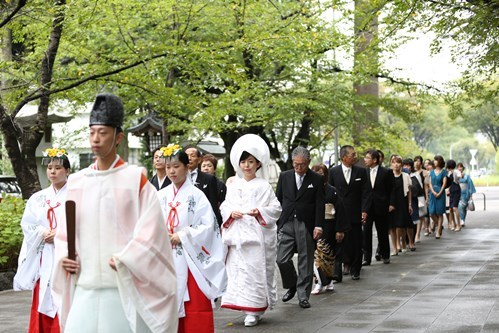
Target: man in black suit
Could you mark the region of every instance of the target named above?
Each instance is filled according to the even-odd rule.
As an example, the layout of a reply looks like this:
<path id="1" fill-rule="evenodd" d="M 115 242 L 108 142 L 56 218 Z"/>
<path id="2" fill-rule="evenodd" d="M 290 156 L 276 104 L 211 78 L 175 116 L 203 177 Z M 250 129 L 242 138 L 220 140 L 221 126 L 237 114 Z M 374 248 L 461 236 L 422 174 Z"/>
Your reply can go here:
<path id="1" fill-rule="evenodd" d="M 393 181 L 393 173 L 390 169 L 385 168 L 380 165 L 380 156 L 378 150 L 370 149 L 365 153 L 364 162 L 367 168 L 368 183 L 371 191 L 367 212 L 368 216 L 366 223 L 363 227 L 363 247 L 364 259 L 361 265 L 366 266 L 371 264 L 372 250 L 372 233 L 373 223 L 375 223 L 378 239 L 378 253 L 375 255 L 377 260 L 383 259 L 383 263 L 390 264 L 389 228 L 389 223 L 388 218 L 390 197 Z"/>
<path id="2" fill-rule="evenodd" d="M 279 176 L 276 195 L 282 206 L 282 213 L 277 223 L 278 231 L 277 263 L 281 274 L 284 288 L 288 289 L 282 300 L 286 302 L 292 299 L 298 292 L 299 305 L 303 308 L 309 308 L 310 304 L 308 300 L 312 289 L 315 242 L 322 234 L 322 227 L 325 215 L 325 202 L 323 177 L 309 169 L 310 157 L 309 151 L 303 147 L 297 147 L 292 151 L 293 170 L 284 171 Z M 298 274 L 293 263 L 294 252 L 298 252 Z"/>
<path id="3" fill-rule="evenodd" d="M 199 170 L 199 164 L 201 163 L 202 159 L 200 151 L 194 146 L 187 146 L 183 148 L 189 158 L 189 162 L 188 167 L 192 183 L 199 189 L 204 192 L 210 203 L 216 216 L 219 227 L 222 223 L 222 219 L 220 211 L 218 205 L 218 198 L 217 181 L 215 177 Z"/>
<path id="4" fill-rule="evenodd" d="M 365 168 L 355 165 L 357 158 L 354 146 L 346 145 L 340 148 L 340 158 L 342 163 L 330 169 L 329 179 L 329 183 L 337 189 L 338 201 L 336 207 L 336 215 L 337 223 L 345 228 L 349 227 L 348 231 L 345 235 L 343 242 L 343 258 L 335 257 L 335 263 L 337 270 L 335 275 L 340 275 L 338 278 L 341 280 L 341 267 L 342 261 L 350 267 L 350 273 L 353 280 L 359 280 L 362 262 L 362 224 L 365 223 L 367 216 L 367 206 L 369 199 L 369 190 L 367 186 L 367 178 Z"/>
<path id="5" fill-rule="evenodd" d="M 168 186 L 171 182 L 167 176 L 166 172 L 164 159 L 163 154 L 160 146 L 154 150 L 153 157 L 153 166 L 156 170 L 156 174 L 149 180 L 152 184 L 158 191 Z"/>

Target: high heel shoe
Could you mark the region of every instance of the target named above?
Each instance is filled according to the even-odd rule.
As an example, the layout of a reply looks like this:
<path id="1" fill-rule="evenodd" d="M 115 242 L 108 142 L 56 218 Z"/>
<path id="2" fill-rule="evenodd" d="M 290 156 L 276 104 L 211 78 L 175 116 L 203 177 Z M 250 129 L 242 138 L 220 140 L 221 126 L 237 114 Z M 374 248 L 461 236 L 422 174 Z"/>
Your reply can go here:
<path id="1" fill-rule="evenodd" d="M 441 237 L 441 232 L 442 234 L 441 230 L 439 234 L 438 231 L 435 236 L 436 239 L 440 239 Z"/>

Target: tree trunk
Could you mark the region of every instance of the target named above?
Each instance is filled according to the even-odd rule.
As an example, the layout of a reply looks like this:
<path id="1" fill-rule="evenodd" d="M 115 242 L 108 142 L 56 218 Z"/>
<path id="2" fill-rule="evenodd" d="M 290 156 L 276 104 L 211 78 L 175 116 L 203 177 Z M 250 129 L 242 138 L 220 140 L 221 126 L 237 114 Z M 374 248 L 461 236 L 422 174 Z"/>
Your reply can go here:
<path id="1" fill-rule="evenodd" d="M 41 94 L 35 126 L 24 129 L 23 133 L 15 124 L 12 116 L 4 107 L 0 107 L 0 120 L 6 149 L 23 194 L 23 198 L 28 198 L 35 192 L 41 189 L 37 171 L 36 156 L 36 150 L 42 138 L 47 125 L 48 110 L 50 101 L 50 96 L 48 92 L 50 89 L 52 79 L 54 62 L 57 55 L 59 44 L 63 29 L 64 13 L 65 0 L 60 0 L 55 2 L 55 12 L 47 50 L 41 64 L 40 77 L 40 92 Z M 23 99 L 18 106 L 22 104 L 26 104 Z M 7 45 L 4 49 L 4 54 L 7 49 Z M 7 42 L 11 45 L 11 41 Z"/>
<path id="2" fill-rule="evenodd" d="M 235 142 L 241 135 L 237 131 L 233 130 L 225 130 L 219 134 L 224 142 L 224 146 L 226 150 L 226 155 L 224 159 L 224 163 L 225 167 L 224 172 L 224 179 L 228 178 L 235 175 L 235 171 L 230 161 L 230 152 Z M 233 123 L 237 122 L 237 117 L 233 115 L 229 115 L 226 123 Z"/>
<path id="3" fill-rule="evenodd" d="M 370 82 L 360 81 L 354 82 L 353 89 L 363 103 L 354 103 L 355 117 L 354 126 L 352 134 L 353 140 L 353 145 L 359 145 L 362 140 L 364 130 L 366 130 L 369 124 L 375 125 L 379 119 L 379 110 L 375 102 L 379 95 L 379 85 L 377 76 L 379 55 L 376 47 L 378 28 L 378 18 L 375 8 L 366 0 L 355 0 L 355 17 L 354 21 L 355 39 L 354 62 L 354 73 L 363 75 L 367 72 L 370 73 Z"/>

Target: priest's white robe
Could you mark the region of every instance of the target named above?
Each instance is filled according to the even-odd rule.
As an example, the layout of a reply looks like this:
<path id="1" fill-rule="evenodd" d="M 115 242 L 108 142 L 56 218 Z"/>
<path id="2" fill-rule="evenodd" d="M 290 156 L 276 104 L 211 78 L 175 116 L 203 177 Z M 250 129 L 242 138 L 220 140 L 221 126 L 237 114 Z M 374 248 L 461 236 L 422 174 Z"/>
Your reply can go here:
<path id="1" fill-rule="evenodd" d="M 146 179 L 141 168 L 130 166 L 120 160 L 113 169 L 98 171 L 94 165 L 69 177 L 67 199 L 76 201 L 76 250 L 80 264 L 80 273 L 76 276 L 69 274 L 62 268 L 61 261 L 67 254 L 67 231 L 65 226 L 61 226 L 56 236 L 56 266 L 53 277 L 53 290 L 63 306 L 59 314 L 62 327 L 68 332 L 176 332 L 178 323 L 176 293 L 176 278 L 169 240 L 164 230 L 163 217 L 155 189 Z M 113 270 L 109 265 L 110 258 L 114 259 L 118 271 Z M 74 299 L 71 292 L 75 285 Z"/>
<path id="2" fill-rule="evenodd" d="M 166 235 L 170 227 L 170 233 L 177 233 L 182 243 L 173 248 L 173 254 L 177 275 L 177 290 L 179 318 L 185 317 L 184 302 L 190 301 L 187 285 L 188 270 L 192 274 L 200 289 L 207 298 L 212 300 L 219 297 L 225 292 L 227 280 L 223 256 L 224 252 L 219 227 L 211 205 L 204 193 L 193 185 L 188 177 L 183 185 L 177 190 L 174 183 L 157 192 L 164 215 L 165 222 L 164 231 Z"/>
<path id="3" fill-rule="evenodd" d="M 21 222 L 24 237 L 19 257 L 18 270 L 14 279 L 14 290 L 32 290 L 37 280 L 40 279 L 38 312 L 42 313 L 54 319 L 57 312 L 57 308 L 52 297 L 50 285 L 54 259 L 54 243 L 44 243 L 44 233 L 51 230 L 48 212 L 52 221 L 52 229 L 57 230 L 57 226 L 66 223 L 65 216 L 66 184 L 58 191 L 52 186 L 37 192 L 30 197 L 26 205 Z"/>
<path id="4" fill-rule="evenodd" d="M 222 238 L 226 248 L 226 265 L 228 277 L 228 285 L 226 294 L 222 298 L 222 307 L 227 308 L 252 312 L 258 312 L 265 311 L 268 307 L 272 309 L 276 302 L 276 286 L 275 271 L 277 240 L 277 230 L 276 223 L 282 211 L 281 206 L 270 184 L 265 180 L 258 177 L 247 181 L 237 175 L 227 187 L 226 199 L 220 207 L 223 219 L 222 232 Z M 255 208 L 260 212 L 257 217 L 246 215 L 236 220 L 230 216 L 233 211 L 247 212 Z"/>

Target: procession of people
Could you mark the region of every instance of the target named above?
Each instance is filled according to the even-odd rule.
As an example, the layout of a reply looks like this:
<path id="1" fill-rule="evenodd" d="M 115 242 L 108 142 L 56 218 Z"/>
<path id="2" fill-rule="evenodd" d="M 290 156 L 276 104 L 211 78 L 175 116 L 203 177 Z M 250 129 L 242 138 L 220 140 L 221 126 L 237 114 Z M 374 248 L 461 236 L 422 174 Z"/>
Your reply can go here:
<path id="1" fill-rule="evenodd" d="M 310 167 L 312 160 L 309 149 L 299 146 L 291 152 L 292 169 L 280 173 L 275 192 L 269 181 L 270 152 L 267 143 L 255 134 L 242 135 L 234 144 L 230 152 L 230 162 L 236 173 L 224 183 L 215 176 L 217 161 L 213 155 L 204 156 L 196 146 L 182 146 L 172 143 L 153 151 L 155 175 L 148 180 L 146 169 L 125 163 L 116 151 L 123 138 L 124 107 L 120 98 L 111 94 L 98 94 L 95 99 L 89 122 L 89 140 L 96 160 L 91 166 L 71 175 L 67 151 L 57 148 L 46 149 L 43 161 L 51 186 L 34 194 L 28 201 L 21 222 L 24 237 L 14 284 L 14 290 L 34 290 L 28 332 L 214 332 L 214 311 L 217 307 L 244 312 L 245 327 L 257 326 L 266 311 L 278 306 L 277 275 L 279 270 L 284 292 L 281 302 L 289 302 L 297 295 L 297 305 L 305 310 L 313 306 L 313 295 L 334 291 L 334 283 L 344 282 L 348 275 L 354 281 L 361 279 L 361 270 L 376 260 L 390 265 L 390 257 L 415 251 L 422 231 L 427 238 L 434 233 L 437 240 L 443 237 L 444 215 L 448 217 L 448 229 L 459 233 L 465 225 L 468 203 L 475 191 L 471 178 L 464 173 L 464 165 L 437 155 L 426 168 L 420 155 L 408 160 L 393 154 L 388 161 L 388 168 L 383 166 L 383 152 L 377 149 L 367 149 L 361 165 L 353 145 L 344 145 L 340 150 L 340 163 L 330 168 L 321 163 Z M 377 231 L 378 247 L 373 251 L 373 225 Z"/>

